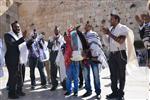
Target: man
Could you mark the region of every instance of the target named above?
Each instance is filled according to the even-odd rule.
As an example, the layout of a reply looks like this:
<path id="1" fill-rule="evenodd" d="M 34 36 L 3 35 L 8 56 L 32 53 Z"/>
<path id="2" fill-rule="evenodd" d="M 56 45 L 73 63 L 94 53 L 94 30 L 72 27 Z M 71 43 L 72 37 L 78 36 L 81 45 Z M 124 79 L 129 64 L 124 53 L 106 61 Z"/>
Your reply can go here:
<path id="1" fill-rule="evenodd" d="M 71 35 L 70 42 L 69 40 L 66 44 L 67 45 L 69 41 L 70 44 L 71 49 L 72 47 L 72 53 L 70 59 L 71 61 L 69 65 L 67 66 L 66 67 L 66 72 L 67 76 L 66 81 L 66 88 L 67 92 L 64 94 L 67 96 L 71 94 L 72 90 L 72 80 L 74 83 L 74 96 L 77 96 L 78 94 L 78 85 L 79 69 L 80 66 L 79 65 L 82 60 L 83 60 L 82 53 L 82 46 L 81 41 L 78 35 L 76 30 L 73 30 L 69 33 L 67 33 Z M 66 53 L 65 56 L 67 56 Z"/>
<path id="2" fill-rule="evenodd" d="M 43 48 L 39 45 L 41 45 L 40 42 L 37 37 L 36 29 L 34 29 L 34 31 L 32 35 L 32 39 L 28 41 L 27 46 L 28 44 L 29 54 L 29 62 L 30 72 L 31 84 L 31 88 L 32 90 L 35 89 L 36 84 L 35 77 L 35 67 L 37 66 L 38 69 L 40 74 L 42 88 L 47 88 L 46 83 L 46 77 L 44 71 L 44 63 L 42 61 L 43 56 L 41 51 L 43 51 Z"/>
<path id="3" fill-rule="evenodd" d="M 41 44 L 40 42 L 42 49 L 43 47 L 43 60 L 42 60 L 46 69 L 47 77 L 47 81 L 49 85 L 51 83 L 51 79 L 50 74 L 51 76 L 50 71 L 50 65 L 49 58 L 50 54 L 49 56 L 49 50 L 47 46 L 48 46 L 48 43 L 45 39 L 45 34 L 47 33 L 43 32 L 42 32 L 39 37 L 40 39 Z"/>
<path id="4" fill-rule="evenodd" d="M 81 41 L 82 45 L 83 51 L 87 49 L 88 48 L 87 43 L 87 42 L 84 35 L 81 31 L 81 25 L 78 25 L 76 28 L 77 33 Z M 83 86 L 83 66 L 82 61 L 80 61 L 79 66 L 79 81 L 80 79 L 79 84 L 79 88 L 82 88 Z"/>
<path id="5" fill-rule="evenodd" d="M 20 63 L 19 58 L 20 56 L 19 45 L 24 42 L 24 37 L 25 39 L 27 32 L 25 31 L 22 35 L 19 24 L 16 20 L 15 22 L 11 24 L 12 30 L 12 31 L 5 34 L 4 37 L 5 42 L 6 46 L 6 50 L 5 59 L 6 65 L 8 69 L 9 77 L 9 86 L 8 97 L 11 99 L 15 99 L 20 97 L 18 96 L 24 96 L 25 94 L 22 90 L 23 83 L 22 82 L 21 72 L 19 66 L 19 61 Z"/>
<path id="6" fill-rule="evenodd" d="M 109 60 L 109 65 L 110 71 L 111 77 L 110 75 L 111 81 L 111 86 L 112 92 L 111 94 L 106 96 L 107 99 L 118 98 L 120 100 L 122 100 L 124 95 L 125 79 L 125 73 L 127 60 L 126 49 L 126 41 L 125 43 L 126 38 L 129 33 L 129 28 L 124 25 L 120 24 L 120 17 L 116 14 L 111 14 L 111 18 L 110 22 L 112 27 L 111 27 L 109 31 L 109 29 L 104 27 L 102 28 L 103 32 L 103 33 L 107 35 L 106 40 L 107 38 L 108 46 L 110 51 Z M 119 87 L 118 85 L 119 83 Z"/>
<path id="7" fill-rule="evenodd" d="M 51 78 L 52 86 L 50 90 L 52 91 L 56 90 L 56 89 L 58 85 L 57 75 L 57 71 L 58 67 L 57 69 L 58 66 L 57 66 L 55 61 L 58 54 L 59 49 L 63 46 L 65 42 L 63 36 L 61 35 L 59 30 L 57 26 L 55 26 L 54 32 L 55 36 L 53 37 L 52 41 L 49 41 L 48 43 L 48 47 L 50 50 L 50 58 L 51 70 L 50 74 L 51 72 Z"/>
<path id="8" fill-rule="evenodd" d="M 140 27 L 139 26 L 139 30 L 140 36 L 141 38 L 144 43 L 144 45 L 147 50 L 148 57 L 147 61 L 147 65 L 150 69 L 150 16 L 147 12 L 147 14 L 143 14 L 142 13 L 141 18 L 137 15 L 135 17 L 136 20 Z"/>
<path id="9" fill-rule="evenodd" d="M 93 29 L 92 25 L 88 22 L 87 23 L 85 26 L 85 37 L 88 44 L 88 48 L 86 49 L 84 54 L 85 58 L 85 61 L 83 61 L 83 66 L 84 64 L 83 70 L 83 74 L 85 81 L 85 85 L 86 93 L 81 97 L 86 97 L 91 95 L 92 93 L 90 81 L 90 66 L 91 68 L 93 73 L 94 83 L 95 90 L 96 94 L 96 98 L 100 99 L 98 98 L 100 98 L 101 90 L 100 81 L 99 70 L 99 66 L 100 62 L 99 62 L 98 58 L 101 53 L 100 51 L 101 47 L 101 44 L 100 39 L 97 33 L 92 30 Z M 95 62 L 94 60 L 95 58 Z"/>

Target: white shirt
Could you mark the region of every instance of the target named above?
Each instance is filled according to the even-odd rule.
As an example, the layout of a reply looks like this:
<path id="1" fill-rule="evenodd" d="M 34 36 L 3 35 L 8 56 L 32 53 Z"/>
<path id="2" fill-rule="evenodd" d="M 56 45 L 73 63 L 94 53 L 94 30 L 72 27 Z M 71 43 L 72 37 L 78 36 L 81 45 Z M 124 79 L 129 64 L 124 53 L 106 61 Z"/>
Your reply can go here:
<path id="1" fill-rule="evenodd" d="M 64 37 L 61 35 L 59 35 L 58 42 L 60 43 L 57 43 L 55 39 L 54 44 L 52 47 L 53 52 L 54 51 L 58 51 L 60 49 L 58 48 L 62 48 L 61 47 L 65 42 Z"/>
<path id="2" fill-rule="evenodd" d="M 108 47 L 111 53 L 113 51 L 126 50 L 126 46 L 125 42 L 121 44 L 120 44 L 113 39 L 107 35 L 107 36 L 103 38 L 105 38 L 104 41 L 106 42 L 104 42 Z M 118 36 L 123 35 L 123 36 L 127 36 L 129 31 L 127 26 L 123 25 L 119 23 L 113 30 L 112 27 L 110 28 L 111 34 L 112 34 L 118 37 Z"/>

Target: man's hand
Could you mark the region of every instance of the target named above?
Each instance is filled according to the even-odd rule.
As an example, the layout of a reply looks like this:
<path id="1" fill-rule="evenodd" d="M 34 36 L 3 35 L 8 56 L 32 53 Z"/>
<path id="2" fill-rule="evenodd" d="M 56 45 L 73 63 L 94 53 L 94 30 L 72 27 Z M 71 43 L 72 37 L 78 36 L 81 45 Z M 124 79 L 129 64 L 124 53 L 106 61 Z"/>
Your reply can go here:
<path id="1" fill-rule="evenodd" d="M 120 44 L 124 43 L 124 42 L 126 38 L 125 36 L 119 36 L 114 40 L 116 41 Z"/>
<path id="2" fill-rule="evenodd" d="M 23 37 L 26 38 L 27 34 L 27 30 L 26 29 L 23 33 Z"/>
<path id="3" fill-rule="evenodd" d="M 143 19 L 142 19 L 137 15 L 136 14 L 135 19 L 140 26 L 142 26 L 144 22 Z M 142 17 L 142 16 L 141 15 L 141 17 Z"/>
<path id="4" fill-rule="evenodd" d="M 103 25 L 100 30 L 105 34 L 109 35 L 110 33 L 109 29 L 104 27 Z"/>

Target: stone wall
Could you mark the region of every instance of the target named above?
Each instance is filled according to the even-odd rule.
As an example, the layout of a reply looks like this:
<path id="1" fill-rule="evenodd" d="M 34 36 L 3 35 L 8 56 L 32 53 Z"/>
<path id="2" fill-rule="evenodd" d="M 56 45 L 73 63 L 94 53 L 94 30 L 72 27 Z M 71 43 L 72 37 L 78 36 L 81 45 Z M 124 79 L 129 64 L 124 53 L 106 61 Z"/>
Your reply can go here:
<path id="1" fill-rule="evenodd" d="M 12 1 L 14 0 L 1 0 L 0 3 L 0 38 L 2 38 L 4 33 L 10 31 L 10 23 L 11 23 L 16 20 L 19 20 L 18 14 L 19 14 L 18 10 L 19 12 L 18 6 L 19 4 L 15 2 Z"/>
<path id="2" fill-rule="evenodd" d="M 100 34 L 100 30 L 101 20 L 105 20 L 107 23 L 110 17 L 111 16 L 109 16 L 112 11 L 115 10 L 120 14 L 121 20 L 122 23 L 125 24 L 134 30 L 136 40 L 137 39 L 139 39 L 138 29 L 138 25 L 135 21 L 134 17 L 136 14 L 140 14 L 144 11 L 146 10 L 146 5 L 147 7 L 148 0 L 14 0 L 14 2 L 18 2 L 20 6 L 19 7 L 19 13 L 16 11 L 18 10 L 12 12 L 16 14 L 14 15 L 18 15 L 15 13 L 17 12 L 19 16 L 18 18 L 20 23 L 21 23 L 22 30 L 28 29 L 29 34 L 32 29 L 31 25 L 32 27 L 33 23 L 39 32 L 43 31 L 47 33 L 47 38 L 51 35 L 53 34 L 53 30 L 55 25 L 61 26 L 60 27 L 62 34 L 70 24 L 74 25 L 78 23 L 84 25 L 88 19 L 93 24 L 95 31 L 96 31 Z M 2 0 L 5 1 L 9 1 L 7 0 Z M 10 8 L 13 9 L 15 8 Z"/>
<path id="3" fill-rule="evenodd" d="M 148 0 L 25 0 L 18 0 L 23 3 L 22 4 L 19 8 L 20 22 L 22 23 L 23 29 L 28 29 L 28 30 L 32 29 L 30 24 L 34 23 L 38 31 L 43 31 L 47 33 L 47 37 L 53 34 L 53 30 L 55 25 L 58 25 L 63 33 L 70 24 L 76 25 L 74 24 L 80 23 L 84 25 L 88 19 L 93 25 L 95 30 L 99 33 L 102 33 L 98 30 L 100 30 L 100 25 L 102 20 L 106 20 L 106 22 L 109 20 L 110 16 L 109 16 L 112 11 L 115 10 L 120 14 L 122 23 L 125 24 L 134 30 L 136 40 L 137 39 L 139 39 L 138 28 L 138 26 L 134 18 L 135 14 L 141 14 L 144 10 L 145 12 Z"/>

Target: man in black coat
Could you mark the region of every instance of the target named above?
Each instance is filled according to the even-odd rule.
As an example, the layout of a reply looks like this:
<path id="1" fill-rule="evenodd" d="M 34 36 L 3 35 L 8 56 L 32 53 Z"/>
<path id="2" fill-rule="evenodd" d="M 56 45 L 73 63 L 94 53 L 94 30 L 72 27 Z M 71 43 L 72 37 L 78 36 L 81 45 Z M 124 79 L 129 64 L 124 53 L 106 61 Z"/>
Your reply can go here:
<path id="1" fill-rule="evenodd" d="M 24 38 L 26 37 L 26 32 L 27 34 L 26 30 L 23 34 L 23 36 L 19 37 L 20 31 L 20 27 L 17 21 L 15 21 L 15 22 L 11 24 L 12 30 L 12 32 L 9 32 L 4 35 L 4 38 L 6 46 L 6 52 L 5 57 L 6 65 L 8 69 L 9 76 L 9 80 L 10 84 L 9 85 L 8 98 L 13 99 L 19 98 L 19 96 L 23 96 L 26 94 L 22 92 L 22 87 L 23 85 L 22 80 L 21 73 L 19 69 L 19 55 L 20 57 L 19 45 L 24 42 Z"/>

